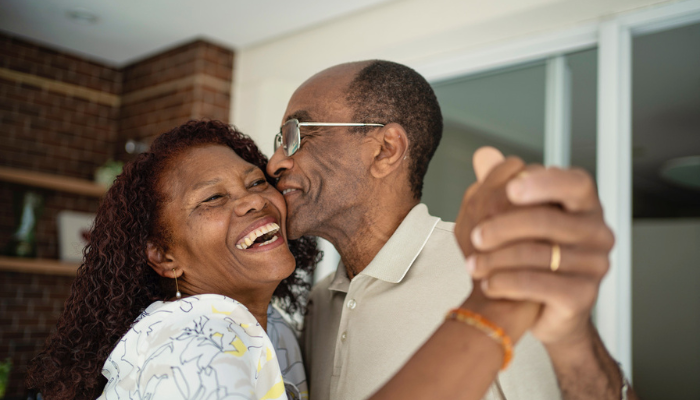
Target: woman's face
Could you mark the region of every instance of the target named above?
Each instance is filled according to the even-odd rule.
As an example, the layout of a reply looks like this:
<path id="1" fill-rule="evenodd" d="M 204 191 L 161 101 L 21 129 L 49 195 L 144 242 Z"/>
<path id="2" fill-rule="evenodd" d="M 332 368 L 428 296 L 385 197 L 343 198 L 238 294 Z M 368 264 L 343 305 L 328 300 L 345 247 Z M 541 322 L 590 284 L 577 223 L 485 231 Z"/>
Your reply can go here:
<path id="1" fill-rule="evenodd" d="M 294 271 L 295 261 L 286 243 L 286 207 L 282 195 L 272 186 L 268 184 L 262 171 L 257 167 L 243 160 L 229 147 L 217 145 L 210 145 L 192 149 L 176 159 L 160 181 L 161 190 L 167 199 L 161 210 L 162 223 L 170 230 L 168 248 L 161 253 L 161 276 L 172 277 L 168 267 L 176 268 L 180 290 L 184 294 L 218 293 L 242 301 L 252 296 L 271 295 L 278 283 Z"/>

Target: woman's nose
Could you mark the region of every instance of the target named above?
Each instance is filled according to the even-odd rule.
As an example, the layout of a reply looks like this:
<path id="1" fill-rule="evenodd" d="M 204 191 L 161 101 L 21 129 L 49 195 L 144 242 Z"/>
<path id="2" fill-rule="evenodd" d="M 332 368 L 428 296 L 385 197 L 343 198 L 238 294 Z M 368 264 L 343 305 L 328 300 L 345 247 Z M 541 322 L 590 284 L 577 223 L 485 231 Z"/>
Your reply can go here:
<path id="1" fill-rule="evenodd" d="M 287 157 L 281 145 L 275 152 L 272 157 L 269 161 L 267 165 L 267 174 L 275 178 L 279 178 L 284 171 L 292 168 L 293 164 L 293 161 L 291 157 Z"/>
<path id="2" fill-rule="evenodd" d="M 249 214 L 247 213 L 256 212 L 262 210 L 267 204 L 267 200 L 259 194 L 255 193 L 246 195 L 236 200 L 236 203 L 234 207 L 235 213 L 239 216 L 243 216 Z"/>

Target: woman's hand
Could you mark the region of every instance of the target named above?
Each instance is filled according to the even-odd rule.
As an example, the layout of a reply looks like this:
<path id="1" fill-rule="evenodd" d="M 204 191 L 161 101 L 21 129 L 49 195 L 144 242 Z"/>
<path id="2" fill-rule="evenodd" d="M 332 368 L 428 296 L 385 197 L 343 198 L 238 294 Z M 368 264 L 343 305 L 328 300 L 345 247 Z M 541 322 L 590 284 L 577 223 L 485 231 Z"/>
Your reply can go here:
<path id="1" fill-rule="evenodd" d="M 478 150 L 474 155 L 474 167 L 478 181 L 468 188 L 464 195 L 454 230 L 458 242 L 467 260 L 473 260 L 476 252 L 472 242 L 472 235 L 475 228 L 483 221 L 514 208 L 508 197 L 506 191 L 507 184 L 525 169 L 525 164 L 521 159 L 513 157 L 506 160 L 499 151 L 493 148 L 487 147 Z M 495 300 L 487 297 L 482 289 L 482 281 L 478 277 L 474 281 L 473 290 L 469 297 L 461 307 L 478 313 L 503 328 L 513 341 L 517 341 L 534 323 L 541 307 L 540 303 L 503 300 Z"/>

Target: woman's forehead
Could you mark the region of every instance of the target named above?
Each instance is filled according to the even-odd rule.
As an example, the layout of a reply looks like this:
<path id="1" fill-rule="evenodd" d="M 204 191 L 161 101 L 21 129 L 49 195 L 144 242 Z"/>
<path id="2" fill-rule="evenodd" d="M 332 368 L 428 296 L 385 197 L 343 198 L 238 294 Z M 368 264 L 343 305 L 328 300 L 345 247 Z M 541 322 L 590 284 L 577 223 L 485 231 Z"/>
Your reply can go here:
<path id="1" fill-rule="evenodd" d="M 172 162 L 172 167 L 167 169 L 163 181 L 172 193 L 179 191 L 186 191 L 195 189 L 208 181 L 234 176 L 243 177 L 258 170 L 258 167 L 244 160 L 229 147 L 221 145 L 208 145 L 189 149 Z"/>

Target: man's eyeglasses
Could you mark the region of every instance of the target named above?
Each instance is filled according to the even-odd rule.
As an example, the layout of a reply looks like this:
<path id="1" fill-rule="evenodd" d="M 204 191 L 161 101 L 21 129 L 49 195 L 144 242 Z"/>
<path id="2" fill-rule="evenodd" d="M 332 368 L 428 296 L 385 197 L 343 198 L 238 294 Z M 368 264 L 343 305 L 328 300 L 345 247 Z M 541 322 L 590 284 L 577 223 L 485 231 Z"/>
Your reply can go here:
<path id="1" fill-rule="evenodd" d="M 385 124 L 365 123 L 334 123 L 312 122 L 300 122 L 296 119 L 290 119 L 282 125 L 280 132 L 277 133 L 275 137 L 274 149 L 275 151 L 281 146 L 282 146 L 287 157 L 292 156 L 298 149 L 300 145 L 300 126 L 314 126 L 337 127 L 362 127 L 366 126 L 379 127 L 383 127 Z"/>

